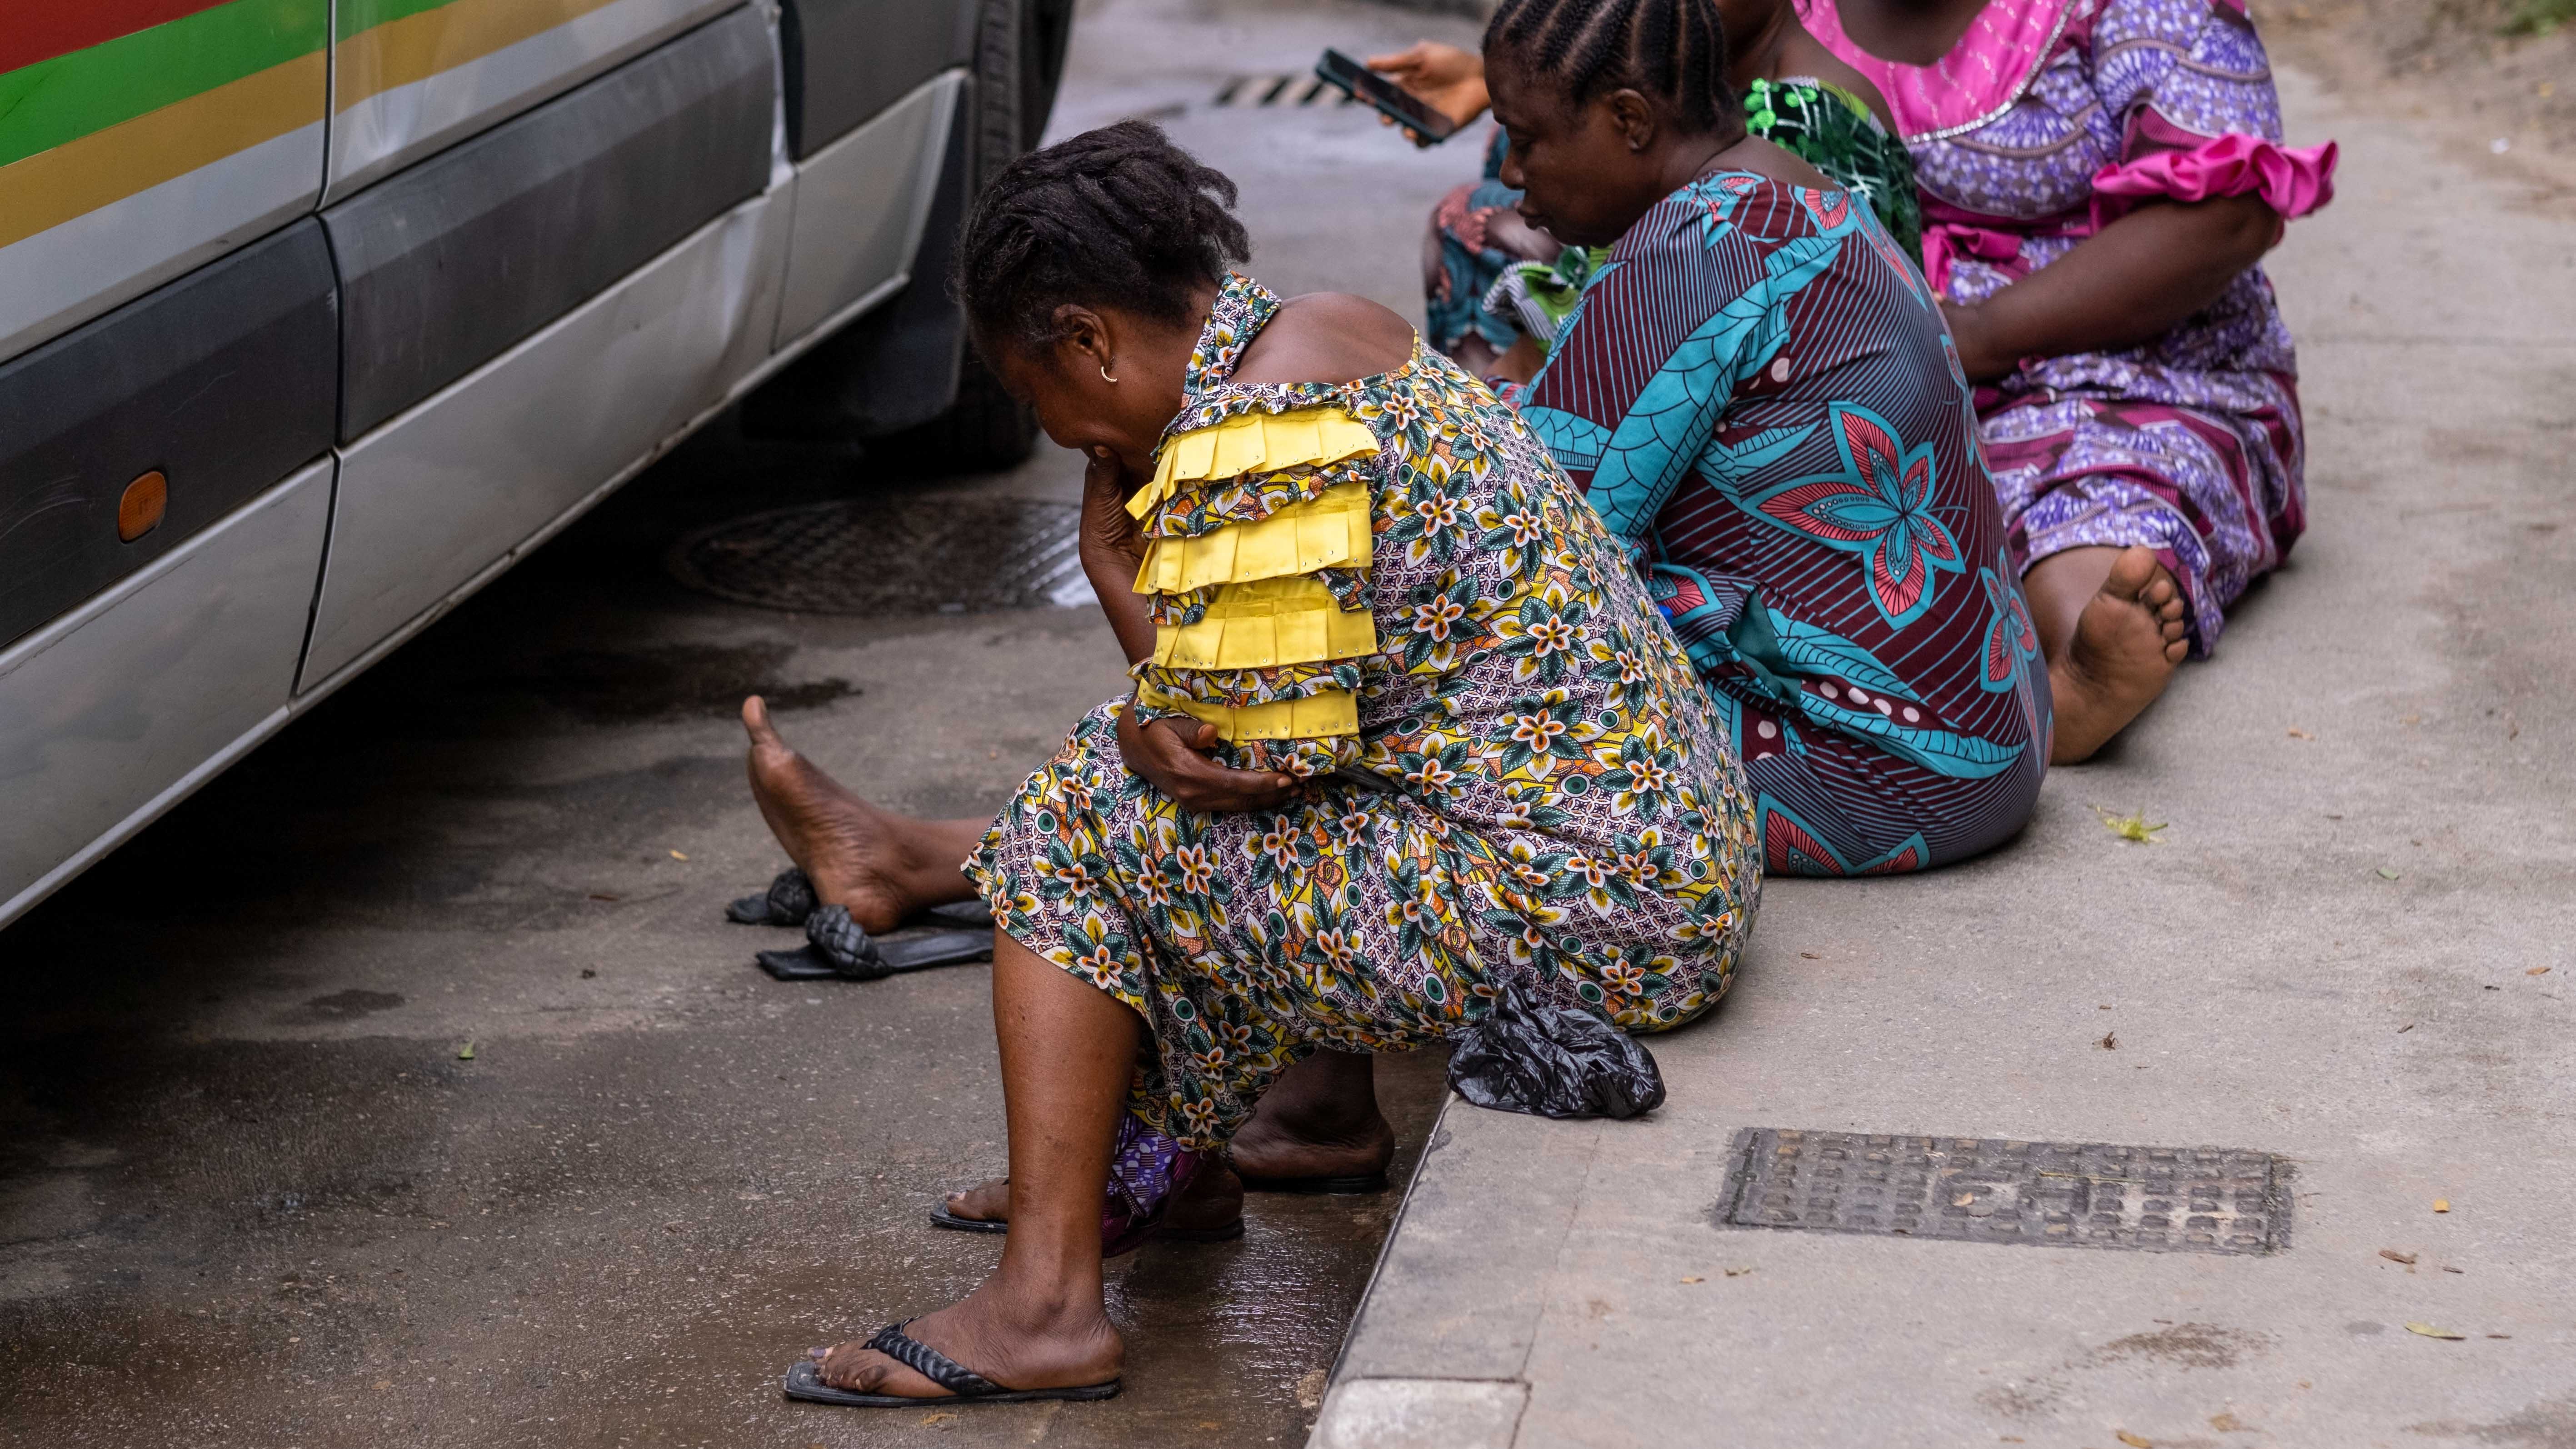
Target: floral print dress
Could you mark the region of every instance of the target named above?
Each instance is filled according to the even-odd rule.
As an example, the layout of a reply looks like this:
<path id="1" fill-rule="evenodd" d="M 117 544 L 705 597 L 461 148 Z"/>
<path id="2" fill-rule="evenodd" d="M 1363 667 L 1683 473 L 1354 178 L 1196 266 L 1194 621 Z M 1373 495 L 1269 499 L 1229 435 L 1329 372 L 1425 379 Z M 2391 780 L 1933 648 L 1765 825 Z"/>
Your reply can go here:
<path id="1" fill-rule="evenodd" d="M 1159 638 L 1128 699 L 1093 709 L 1002 812 L 967 869 L 1013 939 L 1138 1011 L 1150 1029 L 1129 1105 L 1145 1125 L 1199 1151 L 1223 1145 L 1276 1074 L 1316 1048 L 1393 1051 L 1450 1036 L 1482 1016 L 1506 978 L 1635 1030 L 1667 1029 L 1707 1010 L 1728 988 L 1759 897 L 1759 848 L 1742 774 L 1689 662 L 1627 556 L 1516 413 L 1420 342 L 1398 370 L 1343 384 L 1236 385 L 1230 373 L 1279 300 L 1239 274 L 1228 279 L 1205 329 L 1152 481 L 1131 503 L 1150 545 L 1136 588 L 1150 595 Z M 1216 722 L 1225 763 L 1303 777 L 1304 796 L 1274 810 L 1215 814 L 1185 812 L 1124 767 L 1114 734 L 1119 711 L 1131 708 Z"/>

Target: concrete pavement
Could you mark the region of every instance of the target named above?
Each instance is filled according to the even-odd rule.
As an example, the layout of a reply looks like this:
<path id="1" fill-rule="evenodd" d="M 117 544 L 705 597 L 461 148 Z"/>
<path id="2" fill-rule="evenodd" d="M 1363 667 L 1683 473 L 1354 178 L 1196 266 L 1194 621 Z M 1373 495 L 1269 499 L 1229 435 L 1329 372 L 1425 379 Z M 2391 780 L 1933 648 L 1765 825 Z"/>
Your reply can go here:
<path id="1" fill-rule="evenodd" d="M 2309 421 L 2311 529 L 2283 574 L 2244 605 L 2221 644 L 2101 763 L 2052 773 L 2034 826 L 1994 857 L 1929 877 L 1845 883 L 1772 881 L 1736 995 L 1713 1020 L 1653 1043 L 1672 1096 L 1648 1121 L 1553 1123 L 1448 1106 L 1345 1350 L 1314 1439 L 1317 1449 L 1680 1444 L 1935 1446 L 2576 1445 L 2576 1075 L 2570 1072 L 2576 969 L 2576 730 L 2560 703 L 2576 683 L 2575 255 L 2568 190 L 2493 163 L 2462 127 L 2393 118 L 2369 96 L 2331 98 L 2294 71 L 2282 79 L 2293 139 L 2343 142 L 2342 200 L 2294 229 L 2270 266 L 2300 344 Z M 1718 1220 L 1734 1134 L 1752 1126 L 2256 1149 L 2295 1160 L 2295 1227 L 2287 1250 L 2265 1258 L 2075 1250 L 1725 1227 Z M 2152 846 L 2106 831 L 2095 806 L 2171 823 Z"/>

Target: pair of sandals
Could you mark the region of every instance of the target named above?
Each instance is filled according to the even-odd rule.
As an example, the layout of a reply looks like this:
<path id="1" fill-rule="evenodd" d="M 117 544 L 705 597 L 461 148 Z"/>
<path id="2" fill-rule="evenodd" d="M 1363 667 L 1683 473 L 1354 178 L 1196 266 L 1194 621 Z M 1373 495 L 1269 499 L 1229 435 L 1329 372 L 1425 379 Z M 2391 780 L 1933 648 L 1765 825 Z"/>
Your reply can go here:
<path id="1" fill-rule="evenodd" d="M 873 981 L 902 972 L 990 959 L 993 922 L 988 906 L 978 900 L 932 907 L 898 930 L 878 938 L 856 923 L 845 906 L 821 904 L 807 875 L 792 867 L 775 878 L 764 893 L 734 900 L 726 909 L 727 918 L 740 924 L 804 928 L 808 941 L 804 947 L 756 952 L 756 962 L 776 980 L 791 982 L 830 979 Z"/>

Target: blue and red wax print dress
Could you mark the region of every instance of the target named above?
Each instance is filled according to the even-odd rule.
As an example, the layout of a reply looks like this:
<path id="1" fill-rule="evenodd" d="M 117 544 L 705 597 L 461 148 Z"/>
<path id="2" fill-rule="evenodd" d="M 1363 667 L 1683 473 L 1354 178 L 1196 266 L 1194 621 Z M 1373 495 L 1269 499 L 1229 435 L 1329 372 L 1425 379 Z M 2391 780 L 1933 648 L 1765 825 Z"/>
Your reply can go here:
<path id="1" fill-rule="evenodd" d="M 2028 820 L 2045 770 L 2051 713 L 2047 678 L 1978 438 L 1970 393 L 1934 298 L 1875 217 L 1848 192 L 1798 187 L 1732 171 L 1693 182 L 1657 204 L 1614 247 L 1522 401 L 1523 414 L 1642 563 L 1743 756 L 1772 872 L 1830 876 L 1915 870 L 1969 857 L 2006 839 Z"/>

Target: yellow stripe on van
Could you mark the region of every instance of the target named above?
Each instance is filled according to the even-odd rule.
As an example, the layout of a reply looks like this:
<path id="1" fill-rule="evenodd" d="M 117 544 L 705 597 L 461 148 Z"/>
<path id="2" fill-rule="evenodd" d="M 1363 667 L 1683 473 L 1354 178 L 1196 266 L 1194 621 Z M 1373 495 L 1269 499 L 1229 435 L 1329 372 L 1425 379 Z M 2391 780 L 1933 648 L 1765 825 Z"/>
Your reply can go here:
<path id="1" fill-rule="evenodd" d="M 0 167 L 0 248 L 318 121 L 328 74 L 325 53 L 317 50 Z"/>
<path id="2" fill-rule="evenodd" d="M 615 0 L 451 0 L 445 4 L 367 29 L 338 43 L 337 109 L 344 111 L 371 97 L 469 63 L 609 5 Z"/>

